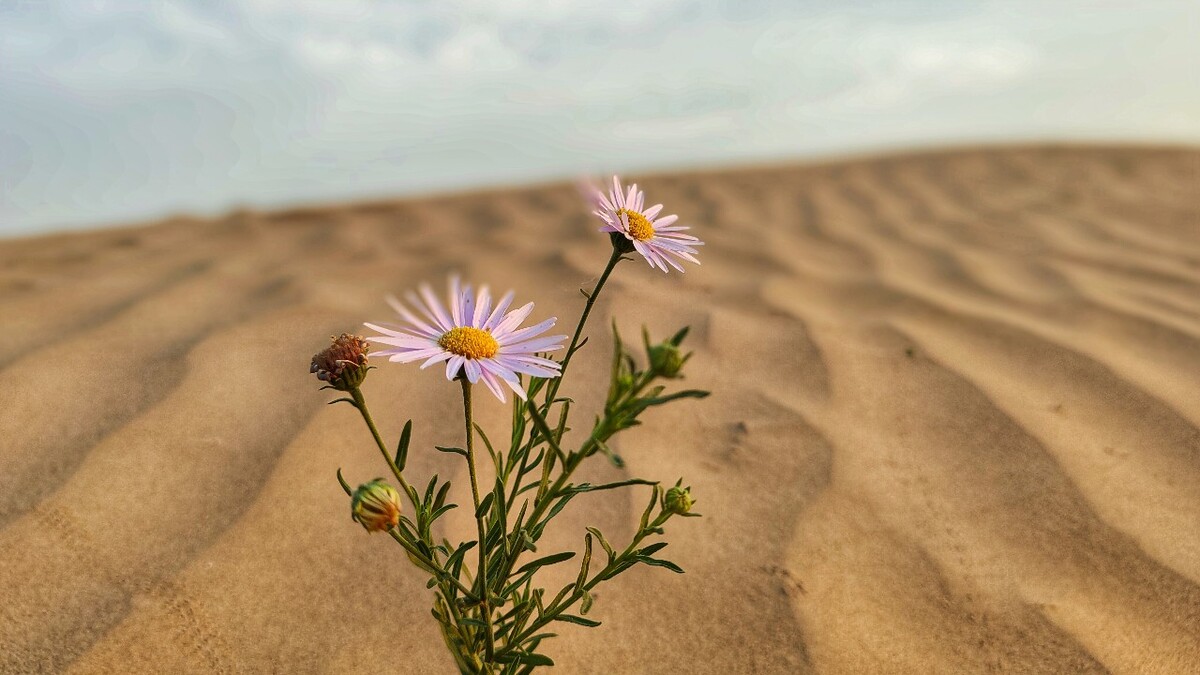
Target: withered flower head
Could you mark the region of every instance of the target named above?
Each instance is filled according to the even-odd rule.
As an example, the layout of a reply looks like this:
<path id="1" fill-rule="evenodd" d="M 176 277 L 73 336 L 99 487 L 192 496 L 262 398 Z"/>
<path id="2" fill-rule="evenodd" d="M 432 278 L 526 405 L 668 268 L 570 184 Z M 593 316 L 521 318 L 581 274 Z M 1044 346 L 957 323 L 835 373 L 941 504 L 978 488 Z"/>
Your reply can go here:
<path id="1" fill-rule="evenodd" d="M 348 391 L 358 387 L 366 376 L 369 344 L 363 337 L 344 333 L 339 336 L 331 338 L 332 344 L 324 350 L 313 356 L 310 369 L 310 373 L 315 373 L 320 380 L 341 391 Z"/>
<path id="2" fill-rule="evenodd" d="M 399 492 L 380 477 L 357 487 L 352 497 L 352 518 L 363 526 L 368 532 L 387 531 L 398 524 L 401 511 L 400 497 Z"/>

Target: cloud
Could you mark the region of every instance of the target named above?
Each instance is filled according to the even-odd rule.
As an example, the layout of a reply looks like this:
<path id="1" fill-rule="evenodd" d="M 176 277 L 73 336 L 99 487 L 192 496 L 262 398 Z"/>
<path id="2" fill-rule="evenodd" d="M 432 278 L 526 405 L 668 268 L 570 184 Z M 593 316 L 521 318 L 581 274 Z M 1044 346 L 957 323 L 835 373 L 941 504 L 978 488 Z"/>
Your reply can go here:
<path id="1" fill-rule="evenodd" d="M 940 138 L 1019 136 L 1066 128 L 1075 133 L 1141 133 L 1150 128 L 1200 140 L 1200 105 L 1185 64 L 1200 59 L 1200 45 L 1168 30 L 1187 22 L 1189 2 L 1113 3 L 1081 13 L 1075 2 L 935 2 L 732 0 L 656 0 L 627 5 L 546 0 L 200 0 L 165 2 L 56 0 L 0 2 L 0 125 L 17 160 L 0 161 L 0 226 L 10 231 L 71 222 L 101 222 L 178 210 L 215 211 L 243 202 L 273 204 L 296 199 L 330 199 L 547 178 L 605 169 L 631 170 L 861 148 L 865 144 L 936 141 Z M 1113 91 L 1133 92 L 1116 107 L 1095 104 Z"/>

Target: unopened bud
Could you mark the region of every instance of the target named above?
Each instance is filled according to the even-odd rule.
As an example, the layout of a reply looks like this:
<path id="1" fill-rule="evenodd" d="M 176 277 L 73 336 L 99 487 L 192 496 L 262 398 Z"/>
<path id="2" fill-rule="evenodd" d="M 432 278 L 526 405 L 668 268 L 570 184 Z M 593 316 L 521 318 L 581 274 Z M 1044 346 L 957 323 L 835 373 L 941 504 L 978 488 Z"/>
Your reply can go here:
<path id="1" fill-rule="evenodd" d="M 678 515 L 687 515 L 695 503 L 690 493 L 690 487 L 686 488 L 677 486 L 668 489 L 663 498 L 663 507 L 665 511 Z"/>
<path id="2" fill-rule="evenodd" d="M 366 376 L 369 344 L 363 337 L 344 333 L 339 336 L 331 338 L 332 345 L 312 357 L 310 372 L 315 373 L 318 378 L 338 390 L 349 391 L 358 387 Z"/>
<path id="3" fill-rule="evenodd" d="M 398 524 L 401 511 L 399 492 L 380 477 L 372 481 L 359 486 L 354 492 L 351 503 L 352 519 L 360 523 L 368 532 L 387 531 Z"/>
<path id="4" fill-rule="evenodd" d="M 683 355 L 677 346 L 668 341 L 649 347 L 648 354 L 652 371 L 659 376 L 667 378 L 677 378 L 687 357 Z"/>

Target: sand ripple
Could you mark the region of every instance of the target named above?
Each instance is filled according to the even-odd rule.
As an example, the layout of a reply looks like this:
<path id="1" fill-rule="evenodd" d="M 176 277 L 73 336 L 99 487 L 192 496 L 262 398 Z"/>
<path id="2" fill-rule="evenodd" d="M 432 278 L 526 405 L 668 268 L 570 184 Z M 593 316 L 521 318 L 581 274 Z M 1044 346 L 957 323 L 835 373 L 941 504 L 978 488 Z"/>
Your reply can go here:
<path id="1" fill-rule="evenodd" d="M 687 476 L 707 517 L 672 527 L 673 558 L 689 571 L 682 578 L 648 569 L 631 573 L 596 596 L 597 631 L 572 630 L 547 648 L 566 673 L 1200 672 L 1200 152 L 1168 149 L 1031 147 L 892 156 L 812 166 L 650 178 L 643 185 L 707 239 L 703 267 L 665 277 L 636 262 L 620 269 L 595 316 L 592 357 L 578 361 L 579 374 L 604 374 L 605 324 L 615 312 L 631 336 L 645 322 L 657 335 L 691 323 L 696 354 L 689 382 L 717 395 L 658 415 L 617 444 L 633 473 L 666 480 Z M 381 296 L 453 270 L 519 291 L 550 313 L 569 317 L 608 254 L 568 185 L 536 189 L 267 213 L 241 212 L 215 222 L 177 219 L 152 226 L 0 243 L 0 365 L 7 385 L 0 398 L 0 672 L 359 672 L 408 654 L 397 672 L 450 672 L 428 612 L 429 594 L 391 545 L 353 528 L 332 471 L 341 465 L 353 480 L 373 478 L 382 468 L 351 410 L 325 407 L 306 366 L 327 335 L 387 314 Z M 383 365 L 366 386 L 386 434 L 414 416 L 419 446 L 456 443 L 456 401 L 437 375 Z M 584 525 L 597 525 L 618 540 L 633 528 L 642 504 L 640 496 L 570 509 L 546 547 L 576 547 Z M 413 472 L 466 478 L 453 458 L 430 452 L 411 458 Z M 506 410 L 486 403 L 478 416 L 500 436 Z M 472 525 L 455 514 L 447 535 L 469 537 Z M 616 478 L 624 472 L 596 462 L 591 478 Z M 597 403 L 596 392 L 570 391 L 584 408 Z"/>

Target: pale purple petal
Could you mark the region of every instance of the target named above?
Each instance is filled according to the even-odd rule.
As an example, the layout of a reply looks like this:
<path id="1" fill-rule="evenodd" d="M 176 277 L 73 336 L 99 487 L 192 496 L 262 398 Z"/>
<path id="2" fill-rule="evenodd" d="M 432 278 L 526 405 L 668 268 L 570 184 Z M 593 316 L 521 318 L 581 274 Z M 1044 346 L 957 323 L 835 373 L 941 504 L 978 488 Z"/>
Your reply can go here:
<path id="1" fill-rule="evenodd" d="M 433 336 L 439 336 L 445 331 L 439 331 L 431 325 L 421 320 L 404 306 L 398 299 L 393 296 L 389 296 L 385 299 L 391 307 L 404 319 L 414 326 L 418 330 L 423 333 Z"/>
<path id="2" fill-rule="evenodd" d="M 498 343 L 502 346 L 516 343 L 536 336 L 546 331 L 555 325 L 556 319 L 552 317 L 538 324 L 517 330 L 497 337 Z"/>
<path id="3" fill-rule="evenodd" d="M 518 309 L 511 312 L 498 324 L 490 331 L 498 340 L 512 330 L 528 317 L 535 305 L 531 302 Z"/>
<path id="4" fill-rule="evenodd" d="M 450 352 L 444 350 L 429 358 L 426 362 L 422 364 L 420 368 L 424 369 L 437 363 L 440 363 L 449 359 L 453 356 Z"/>
<path id="5" fill-rule="evenodd" d="M 456 377 L 466 360 L 465 356 L 453 355 L 447 362 L 446 374 L 447 380 L 452 380 Z"/>
<path id="6" fill-rule="evenodd" d="M 480 287 L 474 312 L 471 318 L 471 326 L 481 328 L 490 311 L 491 300 L 488 286 L 485 284 Z"/>
<path id="7" fill-rule="evenodd" d="M 514 296 L 514 292 L 510 290 L 505 294 L 492 312 L 483 326 L 481 326 L 482 329 L 492 331 L 497 323 L 498 324 L 510 305 Z"/>
<path id="8" fill-rule="evenodd" d="M 554 336 L 542 337 L 518 343 L 504 345 L 500 353 L 507 354 L 530 353 L 539 352 L 552 351 L 556 349 L 560 349 L 567 338 L 565 335 L 556 335 Z"/>
<path id="9" fill-rule="evenodd" d="M 464 363 L 464 367 L 468 381 L 473 384 L 479 380 L 482 371 L 479 362 L 473 359 L 467 359 Z"/>
<path id="10" fill-rule="evenodd" d="M 499 399 L 501 403 L 506 403 L 506 398 L 504 392 L 497 377 L 489 370 L 484 365 L 485 361 L 481 363 L 482 370 L 481 379 L 491 392 Z"/>

